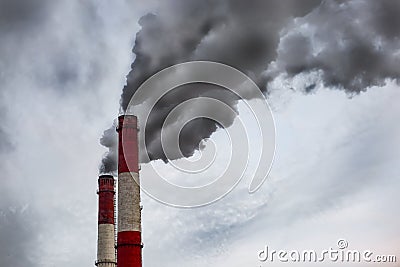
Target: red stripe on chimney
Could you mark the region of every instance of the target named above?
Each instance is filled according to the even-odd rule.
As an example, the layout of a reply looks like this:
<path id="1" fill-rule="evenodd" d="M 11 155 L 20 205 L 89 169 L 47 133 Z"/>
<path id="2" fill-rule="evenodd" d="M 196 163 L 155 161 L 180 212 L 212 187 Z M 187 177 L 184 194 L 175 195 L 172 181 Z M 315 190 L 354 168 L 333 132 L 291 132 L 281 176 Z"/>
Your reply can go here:
<path id="1" fill-rule="evenodd" d="M 98 192 L 99 198 L 98 224 L 114 224 L 114 193 L 115 195 L 114 186 L 114 177 L 107 175 L 103 175 L 98 178 L 99 190 Z"/>
<path id="2" fill-rule="evenodd" d="M 138 141 L 137 137 L 138 133 L 137 124 L 137 120 L 136 116 L 130 115 L 123 116 L 119 116 L 118 120 L 119 124 L 118 128 L 119 140 L 119 148 L 118 173 L 129 172 L 134 172 L 138 173 L 139 169 L 138 160 Z"/>

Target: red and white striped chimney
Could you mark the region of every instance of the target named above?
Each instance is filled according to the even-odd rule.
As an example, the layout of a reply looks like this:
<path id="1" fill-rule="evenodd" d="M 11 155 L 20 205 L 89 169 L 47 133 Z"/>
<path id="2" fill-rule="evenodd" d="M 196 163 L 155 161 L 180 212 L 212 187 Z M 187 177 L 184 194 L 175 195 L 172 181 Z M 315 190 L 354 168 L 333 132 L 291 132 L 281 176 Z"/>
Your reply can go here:
<path id="1" fill-rule="evenodd" d="M 95 265 L 99 267 L 116 267 L 115 248 L 115 233 L 114 210 L 114 201 L 115 197 L 114 182 L 114 177 L 110 175 L 101 175 L 98 180 L 98 184 L 99 188 L 98 193 L 99 197 L 98 224 L 98 230 L 97 259 Z"/>
<path id="2" fill-rule="evenodd" d="M 117 255 L 118 267 L 142 267 L 142 261 L 141 220 L 140 193 L 139 178 L 138 147 L 138 132 L 137 117 L 133 115 L 123 115 L 118 118 L 119 125 L 117 129 L 119 137 L 118 180 L 118 224 L 117 247 Z"/>

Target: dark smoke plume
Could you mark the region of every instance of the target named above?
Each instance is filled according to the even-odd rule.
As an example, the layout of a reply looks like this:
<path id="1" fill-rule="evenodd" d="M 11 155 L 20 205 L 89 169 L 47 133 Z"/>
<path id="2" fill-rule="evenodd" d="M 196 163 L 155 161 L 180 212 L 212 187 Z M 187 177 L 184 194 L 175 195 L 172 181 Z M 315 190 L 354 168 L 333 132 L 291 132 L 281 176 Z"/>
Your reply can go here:
<path id="1" fill-rule="evenodd" d="M 105 173 L 110 174 L 112 174 L 116 169 L 117 171 L 117 163 L 118 136 L 115 129 L 116 129 L 116 124 L 114 123 L 110 128 L 104 131 L 103 135 L 100 140 L 100 144 L 108 148 L 109 148 L 109 150 L 105 155 L 102 160 L 100 167 L 100 173 L 105 174 Z"/>
<path id="2" fill-rule="evenodd" d="M 235 67 L 252 77 L 264 92 L 268 94 L 270 82 L 282 75 L 287 78 L 314 72 L 319 74 L 321 83 L 329 87 L 343 89 L 351 93 L 357 93 L 371 86 L 384 84 L 386 79 L 396 79 L 400 76 L 399 53 L 400 5 L 399 1 L 362 1 L 270 0 L 242 1 L 238 0 L 210 1 L 184 0 L 180 1 L 169 1 L 155 14 L 148 14 L 140 19 L 141 30 L 137 34 L 133 52 L 136 56 L 121 97 L 121 107 L 125 111 L 132 96 L 143 82 L 158 71 L 175 64 L 195 60 L 209 60 L 224 63 Z M 146 145 L 151 160 L 160 159 L 167 160 L 161 146 L 160 137 L 161 126 L 170 110 L 186 99 L 201 96 L 216 96 L 235 109 L 238 100 L 235 96 L 218 87 L 201 84 L 183 86 L 161 99 L 154 108 L 146 125 Z M 180 148 L 185 157 L 192 155 L 202 139 L 208 137 L 218 128 L 214 122 L 206 119 L 191 121 L 180 135 Z M 311 83 L 304 88 L 304 92 L 312 91 L 317 85 Z M 227 117 L 225 123 L 230 126 L 234 118 Z M 208 107 L 196 107 L 203 110 Z M 102 162 L 107 164 L 108 160 Z"/>
<path id="3" fill-rule="evenodd" d="M 326 1 L 316 10 L 305 17 L 297 20 L 293 29 L 281 39 L 276 60 L 271 64 L 267 74 L 271 78 L 283 73 L 286 77 L 293 77 L 299 74 L 314 71 L 318 72 L 321 77 L 321 82 L 327 87 L 343 89 L 352 94 L 361 92 L 372 86 L 383 86 L 386 79 L 398 79 L 400 75 L 400 16 L 400 1 L 382 0 L 384 1 L 344 1 L 340 3 L 332 1 Z"/>

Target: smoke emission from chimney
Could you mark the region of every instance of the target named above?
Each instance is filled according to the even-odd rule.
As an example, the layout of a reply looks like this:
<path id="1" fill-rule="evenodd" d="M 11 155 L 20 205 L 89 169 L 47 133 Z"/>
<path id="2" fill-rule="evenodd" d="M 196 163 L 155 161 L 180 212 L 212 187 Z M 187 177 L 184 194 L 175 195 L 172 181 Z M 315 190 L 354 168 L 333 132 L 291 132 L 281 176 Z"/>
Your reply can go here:
<path id="1" fill-rule="evenodd" d="M 118 141 L 118 136 L 115 129 L 116 129 L 116 123 L 114 123 L 110 128 L 104 131 L 103 135 L 100 140 L 100 144 L 108 148 L 108 151 L 104 156 L 101 163 L 99 172 L 102 174 L 113 174 L 117 169 L 117 157 L 118 153 L 117 149 Z"/>
<path id="2" fill-rule="evenodd" d="M 384 84 L 386 79 L 398 79 L 400 70 L 399 55 L 400 20 L 397 15 L 400 11 L 400 2 L 387 0 L 379 1 L 368 1 L 272 0 L 268 1 L 258 0 L 250 2 L 236 0 L 214 1 L 174 0 L 163 4 L 155 14 L 147 14 L 140 19 L 141 30 L 137 33 L 133 52 L 136 56 L 121 95 L 121 107 L 125 111 L 132 96 L 143 82 L 158 71 L 175 64 L 195 60 L 210 60 L 233 66 L 253 78 L 267 96 L 270 90 L 270 83 L 279 77 L 292 78 L 299 74 L 318 73 L 320 83 L 328 87 L 342 89 L 352 94 L 361 92 L 372 86 Z M 146 146 L 151 160 L 161 159 L 167 161 L 161 145 L 160 136 L 161 127 L 168 113 L 181 102 L 194 97 L 207 96 L 219 99 L 235 109 L 238 101 L 235 95 L 220 87 L 206 84 L 190 84 L 178 88 L 165 96 L 155 105 L 145 126 L 146 138 Z M 180 135 L 180 148 L 185 157 L 191 156 L 204 138 L 209 137 L 218 127 L 215 122 L 207 119 L 199 119 L 189 122 Z M 113 133 L 109 129 L 104 132 L 101 143 L 110 150 L 102 162 L 101 172 L 115 171 L 116 165 L 116 142 L 110 142 Z M 317 87 L 315 83 L 299 89 L 307 93 Z M 225 125 L 231 125 L 234 119 L 230 116 L 225 118 Z M 144 100 L 136 105 L 147 105 Z M 201 110 L 208 107 L 194 107 Z"/>

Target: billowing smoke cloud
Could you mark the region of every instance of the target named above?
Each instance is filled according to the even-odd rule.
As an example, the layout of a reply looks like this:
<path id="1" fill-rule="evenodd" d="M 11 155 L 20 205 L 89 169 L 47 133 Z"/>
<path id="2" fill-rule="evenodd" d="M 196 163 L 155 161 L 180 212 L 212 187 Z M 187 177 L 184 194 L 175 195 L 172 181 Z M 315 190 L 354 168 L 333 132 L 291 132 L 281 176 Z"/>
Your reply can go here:
<path id="1" fill-rule="evenodd" d="M 118 150 L 117 152 L 118 144 L 118 136 L 116 132 L 116 127 L 115 122 L 110 128 L 104 131 L 103 135 L 100 140 L 100 143 L 104 146 L 109 148 L 109 150 L 105 155 L 102 160 L 102 163 L 100 167 L 100 173 L 108 173 L 112 174 L 117 168 L 117 156 Z"/>
<path id="2" fill-rule="evenodd" d="M 272 63 L 266 75 L 270 78 L 282 74 L 287 77 L 293 77 L 301 73 L 317 71 L 324 86 L 344 89 L 351 93 L 357 93 L 373 86 L 380 86 L 384 84 L 386 79 L 397 79 L 400 75 L 400 19 L 398 15 L 400 11 L 400 2 L 396 1 L 385 0 L 383 1 L 345 1 L 341 3 L 330 1 L 326 1 L 316 10 L 303 18 L 299 18 L 294 24 L 292 29 L 282 38 L 278 50 L 278 55 L 276 61 Z M 304 89 L 308 90 L 314 88 L 316 84 L 311 84 Z"/>
<path id="3" fill-rule="evenodd" d="M 249 5 L 243 1 L 182 1 L 169 1 L 166 5 L 161 7 L 157 15 L 149 14 L 142 17 L 139 22 L 142 28 L 137 35 L 133 51 L 136 57 L 131 70 L 127 77 L 127 83 L 123 90 L 121 101 L 122 110 L 126 110 L 131 98 L 140 85 L 147 79 L 158 71 L 175 64 L 192 60 L 211 60 L 231 65 L 256 78 L 261 77 L 261 73 L 276 56 L 276 48 L 279 42 L 279 31 L 293 17 L 306 15 L 321 2 L 317 0 L 308 0 L 300 2 L 295 0 L 281 1 L 266 1 L 258 0 Z M 147 151 L 151 160 L 159 159 L 167 160 L 161 147 L 160 134 L 161 127 L 167 115 L 173 108 L 184 100 L 199 96 L 208 96 L 218 99 L 235 108 L 237 101 L 236 96 L 219 87 L 201 84 L 183 86 L 168 94 L 156 104 L 146 123 L 146 139 Z M 209 137 L 218 127 L 215 122 L 207 119 L 198 119 L 192 121 L 185 126 L 180 135 L 180 149 L 185 157 L 192 155 L 202 139 Z M 111 158 L 115 147 L 110 147 L 110 152 L 103 160 L 103 165 L 112 166 L 115 160 Z M 227 117 L 225 123 L 230 126 L 234 118 Z"/>
<path id="4" fill-rule="evenodd" d="M 292 0 L 282 1 L 254 1 L 250 3 L 238 0 L 214 1 L 189 1 L 170 1 L 154 14 L 149 14 L 141 18 L 139 22 L 142 28 L 137 35 L 133 52 L 136 56 L 121 97 L 121 107 L 125 111 L 131 98 L 141 84 L 152 75 L 165 68 L 178 63 L 194 60 L 209 60 L 224 63 L 239 69 L 253 78 L 267 95 L 270 83 L 278 77 L 290 78 L 300 74 L 318 73 L 321 81 L 325 86 L 343 89 L 354 94 L 374 85 L 382 85 L 386 79 L 397 79 L 399 75 L 399 29 L 400 23 L 397 15 L 400 10 L 398 1 L 319 1 L 315 0 L 301 1 Z M 162 124 L 170 111 L 177 105 L 187 99 L 200 96 L 216 96 L 235 109 L 238 100 L 234 95 L 219 87 L 201 84 L 193 84 L 189 86 L 183 86 L 168 94 L 155 105 L 149 118 L 146 122 L 146 140 L 147 152 L 152 160 L 158 159 L 167 160 L 161 146 L 160 135 Z M 192 155 L 202 139 L 209 137 L 218 127 L 214 122 L 206 119 L 198 119 L 187 124 L 180 135 L 180 149 L 185 157 Z M 316 88 L 316 83 L 307 85 L 304 89 L 306 93 Z M 224 124 L 230 125 L 234 118 L 228 116 Z M 195 107 L 199 109 L 207 109 L 207 107 Z"/>

